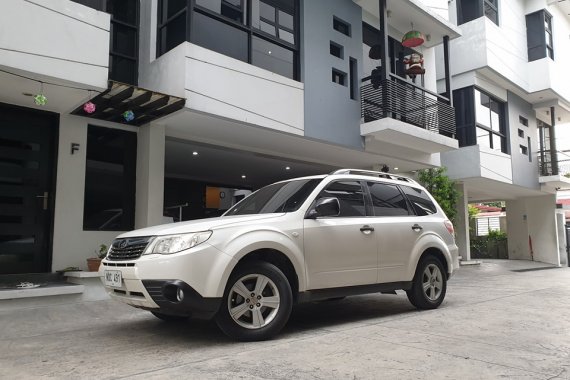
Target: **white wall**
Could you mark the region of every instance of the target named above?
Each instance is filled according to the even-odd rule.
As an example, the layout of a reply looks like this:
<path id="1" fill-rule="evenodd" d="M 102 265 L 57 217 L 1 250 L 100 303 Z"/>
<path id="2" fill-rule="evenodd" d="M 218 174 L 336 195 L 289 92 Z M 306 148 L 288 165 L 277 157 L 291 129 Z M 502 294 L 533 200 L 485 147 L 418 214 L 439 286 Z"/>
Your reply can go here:
<path id="1" fill-rule="evenodd" d="M 555 195 L 543 195 L 545 196 L 521 198 L 520 200 L 506 202 L 506 209 L 508 229 L 508 246 L 510 259 L 517 259 L 532 260 L 548 263 L 555 265 L 560 265 L 558 238 L 555 204 Z M 529 236 L 532 243 L 532 254 L 530 250 Z"/>
<path id="2" fill-rule="evenodd" d="M 109 48 L 110 15 L 67 0 L 11 0 L 0 2 L 0 65 L 10 70 L 22 71 L 46 77 L 61 79 L 67 82 L 100 88 L 107 88 Z"/>
<path id="3" fill-rule="evenodd" d="M 113 124 L 70 115 L 61 115 L 60 122 L 57 167 L 56 194 L 54 217 L 53 250 L 52 271 L 74 266 L 86 269 L 86 258 L 93 257 L 101 244 L 108 245 L 121 232 L 109 231 L 83 231 L 83 218 L 85 183 L 86 155 L 87 143 L 87 127 L 89 123 L 101 126 L 113 126 L 127 130 L 136 131 L 135 127 L 119 126 Z M 80 143 L 79 150 L 72 155 L 70 149 L 71 143 Z"/>
<path id="4" fill-rule="evenodd" d="M 463 147 L 457 150 L 441 153 L 442 165 L 447 167 L 447 173 L 450 178 L 456 180 L 468 178 L 481 177 L 507 183 L 512 183 L 512 165 L 510 156 L 483 146 L 473 145 L 474 146 Z"/>

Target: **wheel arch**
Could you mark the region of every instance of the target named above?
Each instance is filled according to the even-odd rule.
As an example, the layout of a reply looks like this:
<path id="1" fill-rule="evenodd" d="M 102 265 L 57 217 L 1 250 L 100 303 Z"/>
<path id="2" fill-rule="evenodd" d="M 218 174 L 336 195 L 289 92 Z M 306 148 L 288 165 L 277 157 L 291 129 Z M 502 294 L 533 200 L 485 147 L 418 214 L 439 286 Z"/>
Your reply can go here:
<path id="1" fill-rule="evenodd" d="M 425 256 L 434 256 L 442 263 L 447 278 L 449 278 L 450 272 L 450 268 L 453 268 L 452 257 L 450 252 L 446 245 L 441 238 L 434 234 L 429 234 L 422 237 L 416 246 L 416 248 L 412 261 L 414 265 L 409 268 L 408 277 L 411 281 L 415 275 L 416 270 L 419 263 Z"/>

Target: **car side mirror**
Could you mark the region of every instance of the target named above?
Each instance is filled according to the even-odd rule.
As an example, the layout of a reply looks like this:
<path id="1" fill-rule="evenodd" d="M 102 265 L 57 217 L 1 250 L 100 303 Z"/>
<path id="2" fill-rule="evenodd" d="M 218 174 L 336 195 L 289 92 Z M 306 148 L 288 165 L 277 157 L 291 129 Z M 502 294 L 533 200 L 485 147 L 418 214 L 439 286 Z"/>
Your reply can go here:
<path id="1" fill-rule="evenodd" d="M 321 198 L 317 200 L 314 207 L 308 212 L 307 217 L 309 219 L 316 219 L 317 217 L 338 216 L 340 213 L 340 205 L 339 200 L 335 197 L 329 197 L 325 198 Z"/>

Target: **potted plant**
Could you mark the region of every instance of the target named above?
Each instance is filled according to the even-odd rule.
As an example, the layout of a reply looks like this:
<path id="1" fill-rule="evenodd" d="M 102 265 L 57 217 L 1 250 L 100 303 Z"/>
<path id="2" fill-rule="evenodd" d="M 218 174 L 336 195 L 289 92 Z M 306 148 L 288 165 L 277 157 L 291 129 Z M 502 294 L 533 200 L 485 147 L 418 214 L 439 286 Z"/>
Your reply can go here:
<path id="1" fill-rule="evenodd" d="M 88 258 L 87 261 L 88 270 L 92 272 L 98 271 L 100 264 L 102 259 L 106 256 L 108 249 L 107 245 L 103 244 L 101 244 L 98 251 L 94 252 L 96 253 L 96 257 Z"/>

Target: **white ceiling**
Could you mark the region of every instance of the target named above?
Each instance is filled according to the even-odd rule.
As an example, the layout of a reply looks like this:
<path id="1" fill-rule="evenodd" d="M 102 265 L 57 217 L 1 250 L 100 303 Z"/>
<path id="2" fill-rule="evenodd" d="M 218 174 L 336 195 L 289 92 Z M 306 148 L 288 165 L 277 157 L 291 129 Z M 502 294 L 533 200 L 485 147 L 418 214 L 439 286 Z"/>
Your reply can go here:
<path id="1" fill-rule="evenodd" d="M 528 188 L 479 177 L 475 178 L 469 178 L 461 181 L 467 185 L 467 194 L 469 202 L 492 201 L 513 200 L 519 198 L 545 195 L 538 188 L 534 190 Z"/>
<path id="2" fill-rule="evenodd" d="M 371 169 L 376 165 L 386 164 L 395 172 L 405 172 L 430 167 L 424 163 L 408 158 L 399 160 L 395 158 L 311 139 L 301 136 L 284 133 L 268 128 L 258 127 L 184 109 L 161 120 L 160 123 L 165 125 L 167 138 L 166 171 L 169 176 L 178 176 L 188 178 L 199 178 L 218 181 L 223 184 L 233 177 L 241 181 L 241 174 L 247 175 L 251 187 L 260 183 L 257 178 L 279 179 L 294 176 L 328 173 L 335 168 L 354 168 Z M 199 148 L 205 151 L 197 157 L 191 156 L 194 149 L 200 153 Z M 193 166 L 193 158 L 201 158 L 200 165 Z M 290 173 L 283 172 L 286 165 L 292 168 Z M 265 179 L 260 180 L 265 183 Z"/>

